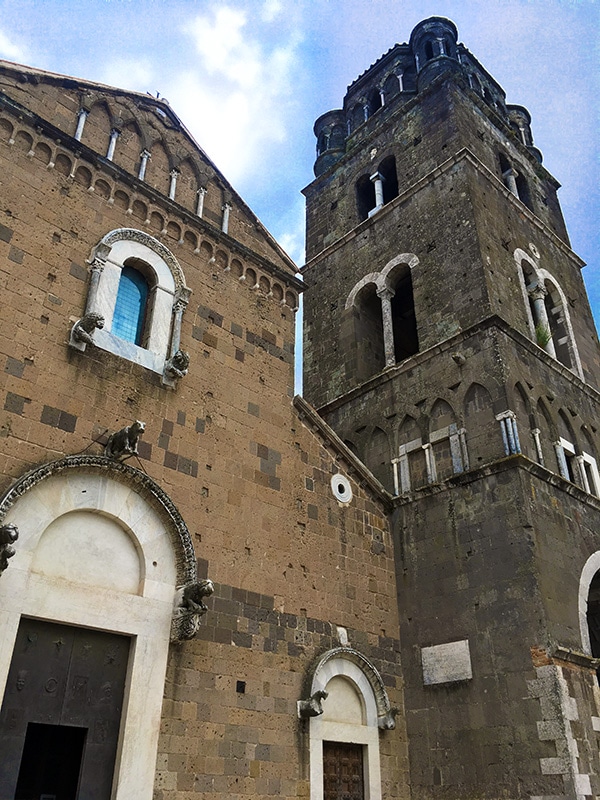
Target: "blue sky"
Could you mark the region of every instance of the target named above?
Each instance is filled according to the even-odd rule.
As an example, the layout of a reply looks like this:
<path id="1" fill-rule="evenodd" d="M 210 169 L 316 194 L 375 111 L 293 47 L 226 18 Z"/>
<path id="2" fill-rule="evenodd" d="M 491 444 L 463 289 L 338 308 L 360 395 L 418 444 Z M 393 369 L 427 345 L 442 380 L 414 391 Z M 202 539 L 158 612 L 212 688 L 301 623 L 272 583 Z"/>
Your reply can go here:
<path id="1" fill-rule="evenodd" d="M 294 259 L 303 264 L 304 206 L 300 189 L 311 181 L 315 147 L 312 124 L 321 113 L 340 106 L 348 84 L 395 43 L 407 41 L 416 22 L 432 14 L 447 16 L 457 24 L 460 39 L 503 86 L 509 103 L 525 105 L 531 112 L 535 143 L 543 152 L 545 165 L 564 186 L 559 193 L 574 249 L 589 265 L 584 272 L 596 319 L 600 321 L 600 172 L 598 147 L 600 80 L 600 3 L 595 0 L 329 0 L 224 0 L 0 0 L 0 57 L 53 71 L 164 96 L 204 149 Z"/>

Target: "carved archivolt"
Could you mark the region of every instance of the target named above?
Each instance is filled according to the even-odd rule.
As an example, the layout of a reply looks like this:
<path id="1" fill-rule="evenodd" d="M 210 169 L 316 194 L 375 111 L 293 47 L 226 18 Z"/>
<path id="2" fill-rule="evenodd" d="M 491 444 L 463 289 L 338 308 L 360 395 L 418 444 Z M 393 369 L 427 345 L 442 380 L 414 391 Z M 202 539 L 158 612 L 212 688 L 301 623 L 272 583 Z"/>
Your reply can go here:
<path id="1" fill-rule="evenodd" d="M 326 686 L 330 679 L 336 675 L 343 674 L 343 664 L 340 670 L 340 662 L 349 662 L 357 667 L 371 689 L 376 707 L 377 725 L 381 730 L 393 729 L 395 725 L 395 718 L 397 710 L 391 706 L 387 692 L 380 674 L 373 664 L 360 652 L 350 647 L 338 647 L 328 651 L 321 657 L 312 671 L 310 686 L 310 700 L 319 693 L 322 697 L 324 691 L 326 700 Z M 364 687 L 357 686 L 364 698 Z"/>
<path id="2" fill-rule="evenodd" d="M 91 261 L 100 254 L 102 259 L 106 258 L 107 248 L 111 248 L 117 241 L 134 241 L 147 247 L 158 255 L 165 263 L 173 276 L 176 288 L 180 292 L 187 291 L 184 274 L 178 262 L 170 250 L 159 241 L 141 230 L 129 228 L 120 228 L 112 231 L 105 236 L 93 250 Z"/>
<path id="3" fill-rule="evenodd" d="M 188 529 L 183 519 L 173 502 L 154 480 L 144 473 L 126 464 L 103 456 L 87 455 L 75 455 L 51 462 L 35 469 L 25 475 L 12 486 L 0 500 L 0 522 L 14 503 L 39 483 L 58 474 L 73 471 L 95 474 L 99 477 L 107 477 L 129 486 L 150 503 L 162 519 L 171 541 L 175 555 L 175 566 L 178 586 L 186 586 L 197 581 L 196 559 L 192 540 Z"/>

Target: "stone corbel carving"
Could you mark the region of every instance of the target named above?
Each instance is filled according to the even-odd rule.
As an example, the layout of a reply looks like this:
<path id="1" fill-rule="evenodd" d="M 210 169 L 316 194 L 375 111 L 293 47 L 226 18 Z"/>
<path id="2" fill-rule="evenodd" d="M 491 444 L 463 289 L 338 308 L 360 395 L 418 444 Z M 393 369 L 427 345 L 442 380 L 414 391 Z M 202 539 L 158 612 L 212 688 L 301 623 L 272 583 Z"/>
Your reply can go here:
<path id="1" fill-rule="evenodd" d="M 0 526 L 0 575 L 8 568 L 8 559 L 13 557 L 16 552 L 13 546 L 14 542 L 18 539 L 19 534 L 17 526 L 13 524 L 7 524 Z"/>
<path id="2" fill-rule="evenodd" d="M 211 579 L 204 579 L 179 588 L 175 597 L 175 606 L 172 624 L 171 641 L 178 641 L 187 640 L 194 637 L 200 627 L 201 617 L 209 610 L 203 600 L 214 593 L 214 585 Z"/>
<path id="3" fill-rule="evenodd" d="M 394 730 L 396 726 L 395 718 L 399 712 L 399 709 L 395 707 L 391 707 L 386 714 L 378 717 L 378 728 L 381 730 Z"/>
<path id="4" fill-rule="evenodd" d="M 94 345 L 93 332 L 97 329 L 103 329 L 105 322 L 104 316 L 96 312 L 87 313 L 72 326 L 69 344 L 73 347 L 80 350 L 84 350 L 86 345 Z"/>
<path id="5" fill-rule="evenodd" d="M 165 380 L 174 381 L 187 375 L 190 361 L 189 354 L 185 351 L 179 349 L 165 362 L 164 375 Z"/>
<path id="6" fill-rule="evenodd" d="M 299 700 L 297 703 L 298 718 L 305 719 L 322 715 L 324 710 L 322 704 L 324 700 L 328 698 L 328 692 L 324 690 L 318 690 L 309 698 L 305 700 Z"/>
<path id="7" fill-rule="evenodd" d="M 123 460 L 137 454 L 138 450 L 138 442 L 145 429 L 145 423 L 137 420 L 131 426 L 127 426 L 117 431 L 110 436 L 105 447 L 104 455 L 115 460 Z"/>

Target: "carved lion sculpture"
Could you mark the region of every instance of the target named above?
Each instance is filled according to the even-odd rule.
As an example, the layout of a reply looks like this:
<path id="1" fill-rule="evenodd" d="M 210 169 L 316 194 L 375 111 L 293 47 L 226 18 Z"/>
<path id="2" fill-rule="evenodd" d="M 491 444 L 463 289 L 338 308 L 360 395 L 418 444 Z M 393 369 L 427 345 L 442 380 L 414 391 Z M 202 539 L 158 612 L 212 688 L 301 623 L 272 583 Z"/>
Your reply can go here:
<path id="1" fill-rule="evenodd" d="M 170 378 L 182 378 L 187 374 L 190 361 L 190 355 L 185 351 L 178 349 L 173 355 L 165 364 L 165 373 Z"/>
<path id="2" fill-rule="evenodd" d="M 104 455 L 111 458 L 121 460 L 137 454 L 138 450 L 138 442 L 145 429 L 145 423 L 138 420 L 131 425 L 123 428 L 117 431 L 110 436 L 104 450 Z"/>
<path id="3" fill-rule="evenodd" d="M 105 322 L 104 316 L 96 312 L 91 312 L 86 314 L 79 320 L 75 324 L 72 329 L 72 339 L 77 342 L 81 342 L 87 344 L 93 344 L 93 333 L 95 329 L 103 329 Z"/>
<path id="4" fill-rule="evenodd" d="M 206 613 L 208 609 L 203 600 L 214 593 L 214 585 L 211 579 L 205 579 L 195 583 L 189 584 L 184 587 L 180 608 L 185 612 L 190 612 L 201 615 Z"/>
<path id="5" fill-rule="evenodd" d="M 0 526 L 0 575 L 8 568 L 8 559 L 14 556 L 16 552 L 12 546 L 18 538 L 19 534 L 17 526 L 13 524 L 7 524 Z"/>

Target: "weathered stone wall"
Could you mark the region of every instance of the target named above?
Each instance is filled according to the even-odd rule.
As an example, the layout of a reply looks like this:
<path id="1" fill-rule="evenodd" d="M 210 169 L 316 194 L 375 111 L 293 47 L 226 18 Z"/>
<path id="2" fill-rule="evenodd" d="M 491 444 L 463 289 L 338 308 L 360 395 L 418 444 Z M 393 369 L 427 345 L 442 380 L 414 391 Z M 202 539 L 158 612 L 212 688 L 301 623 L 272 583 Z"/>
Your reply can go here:
<path id="1" fill-rule="evenodd" d="M 406 686 L 406 711 L 413 791 L 420 797 L 454 797 L 576 796 L 573 782 L 579 774 L 589 776 L 595 795 L 600 777 L 597 753 L 597 684 L 592 670 L 564 663 L 555 648 L 582 650 L 578 611 L 579 578 L 584 564 L 594 550 L 600 506 L 596 498 L 584 500 L 569 489 L 571 485 L 516 457 L 489 471 L 483 470 L 452 480 L 452 488 L 413 495 L 400 503 L 395 523 L 399 582 L 399 605 L 406 611 L 401 628 Z M 472 675 L 443 679 L 449 664 L 440 659 L 438 682 L 425 684 L 421 649 L 468 640 Z"/>

